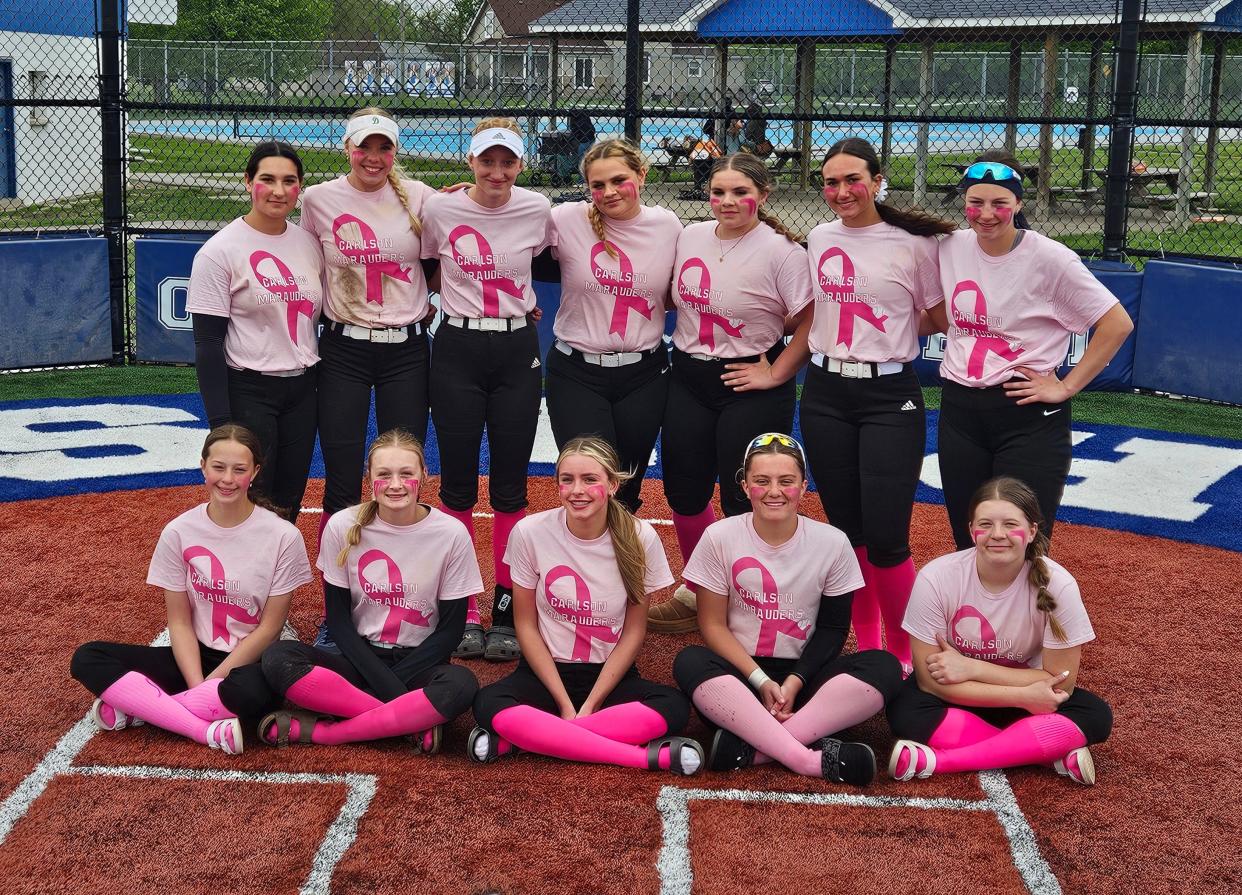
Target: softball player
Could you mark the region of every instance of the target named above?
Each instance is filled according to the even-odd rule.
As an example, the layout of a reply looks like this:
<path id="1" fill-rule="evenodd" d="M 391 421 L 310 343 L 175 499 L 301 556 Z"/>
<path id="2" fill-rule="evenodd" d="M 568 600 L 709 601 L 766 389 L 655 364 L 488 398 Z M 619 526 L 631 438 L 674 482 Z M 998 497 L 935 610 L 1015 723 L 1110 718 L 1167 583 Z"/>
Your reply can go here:
<path id="1" fill-rule="evenodd" d="M 1096 639 L 1077 584 L 1068 571 L 1047 557 L 1048 544 L 1037 495 L 1017 479 L 1002 477 L 983 484 L 968 502 L 966 517 L 974 546 L 932 561 L 920 571 L 903 624 L 913 643 L 915 671 L 889 706 L 888 719 L 897 738 L 888 769 L 895 779 L 925 778 L 933 774 L 1035 765 L 1051 766 L 1077 783 L 1092 785 L 1096 775 L 1088 745 L 1105 741 L 1112 730 L 1112 711 L 1101 698 L 1076 685 L 1083 644 Z"/>
<path id="2" fill-rule="evenodd" d="M 921 312 L 942 303 L 935 235 L 952 232 L 956 226 L 918 211 L 898 209 L 877 200 L 885 183 L 874 148 L 862 138 L 848 138 L 829 148 L 822 168 L 825 200 L 838 219 L 818 226 L 806 238 L 815 302 L 809 341 L 812 356 L 802 396 L 800 419 L 810 463 L 828 521 L 847 534 L 858 558 L 866 584 L 854 593 L 853 624 L 859 650 L 882 648 L 884 640 L 909 674 L 911 659 L 908 639 L 900 626 L 916 573 L 908 542 L 912 508 L 924 454 L 926 424 L 922 389 L 911 361 L 918 356 Z"/>
<path id="3" fill-rule="evenodd" d="M 677 241 L 683 227 L 676 215 L 666 209 L 641 204 L 640 195 L 648 167 L 639 149 L 628 141 L 613 139 L 594 144 L 583 157 L 582 170 L 592 197 L 591 203 L 566 203 L 553 208 L 553 255 L 558 259 L 562 295 L 555 322 L 556 343 L 547 358 L 547 408 L 558 447 L 579 435 L 598 435 L 616 447 L 623 470 L 630 474 L 617 497 L 630 512 L 638 511 L 640 486 L 663 419 L 668 387 L 668 354 L 663 341 L 665 314 Z"/>
<path id="4" fill-rule="evenodd" d="M 688 719 L 689 703 L 677 690 L 641 679 L 634 662 L 646 633 L 646 597 L 673 582 L 660 540 L 649 523 L 636 519 L 614 498 L 625 476 L 610 445 L 597 438 L 572 439 L 562 450 L 555 468 L 562 506 L 524 519 L 513 529 L 507 556 L 513 571 L 517 627 L 523 655 L 514 673 L 479 692 L 473 708 L 478 725 L 470 736 L 468 754 L 477 761 L 492 761 L 515 748 L 570 760 L 694 774 L 702 764 L 702 748 L 694 741 L 668 734 L 680 731 Z"/>
<path id="5" fill-rule="evenodd" d="M 939 268 L 945 303 L 928 311 L 936 326 L 948 334 L 940 373 L 944 382 L 939 420 L 938 451 L 945 505 L 958 549 L 973 545 L 967 523 L 969 497 L 984 481 L 999 475 L 1013 475 L 1028 484 L 1038 497 L 1046 535 L 1050 537 L 1071 461 L 1071 397 L 1095 379 L 1134 327 L 1116 298 L 1091 274 L 1072 250 L 1027 228 L 1022 212 L 1023 183 L 1018 163 L 1000 154 L 989 154 L 966 170 L 960 184 L 971 229 L 951 234 L 939 244 Z M 1062 381 L 1055 372 L 1066 356 L 1071 334 L 1095 328 L 1083 357 Z"/>
<path id="6" fill-rule="evenodd" d="M 489 495 L 494 514 L 492 546 L 496 580 L 492 627 L 484 638 L 477 606 L 473 600 L 457 656 L 507 661 L 520 655 L 513 622 L 511 573 L 503 558 L 509 534 L 527 507 L 527 472 L 536 432 L 542 388 L 542 371 L 537 331 L 530 316 L 536 299 L 531 283 L 531 260 L 550 244 L 550 201 L 540 194 L 513 185 L 523 165 L 524 148 L 521 133 L 511 119 L 495 118 L 482 121 L 474 131 L 467 160 L 475 177 L 473 186 L 453 193 L 434 194 L 427 200 L 423 255 L 440 260 L 442 321 L 437 331 L 431 369 L 431 410 L 440 449 L 442 506 L 473 533 L 472 511 L 478 497 L 478 461 L 483 431 L 487 429 L 490 467 Z"/>
<path id="7" fill-rule="evenodd" d="M 442 725 L 467 709 L 479 687 L 472 673 L 449 662 L 464 630 L 467 598 L 483 590 L 477 560 L 469 535 L 458 522 L 418 501 L 419 484 L 426 474 L 422 444 L 405 430 L 389 430 L 373 441 L 366 462 L 371 498 L 332 516 L 321 538 L 317 565 L 323 571 L 328 630 L 341 653 L 326 652 L 302 643 L 285 641 L 271 645 L 262 656 L 263 672 L 273 690 L 304 710 L 274 712 L 260 722 L 260 737 L 282 747 L 291 741 L 336 744 L 404 735 L 413 735 L 416 750 L 428 754 L 439 751 Z"/>
<path id="8" fill-rule="evenodd" d="M 201 466 L 210 499 L 177 517 L 163 529 L 151 561 L 146 583 L 163 589 L 171 647 L 156 647 L 96 641 L 78 647 L 72 659 L 71 674 L 97 696 L 90 715 L 100 730 L 118 730 L 146 722 L 231 754 L 243 752 L 242 723 L 251 724 L 277 702 L 258 665 L 263 650 L 281 634 L 293 590 L 313 579 L 299 529 L 261 505 L 263 498 L 251 495 L 260 467 L 261 448 L 257 436 L 237 424 L 223 424 L 209 432 L 202 451 Z"/>
<path id="9" fill-rule="evenodd" d="M 255 147 L 247 161 L 245 179 L 252 209 L 210 238 L 194 257 L 186 307 L 193 315 L 197 376 L 209 423 L 212 428 L 231 421 L 245 426 L 257 435 L 264 451 L 257 459 L 261 471 L 254 485 L 255 493 L 269 496 L 291 522 L 297 519 L 313 453 L 316 424 L 316 369 L 319 359 L 315 326 L 322 299 L 321 285 L 322 259 L 312 236 L 286 220 L 296 203 L 303 179 L 303 165 L 295 150 L 286 144 L 274 140 Z"/>
<path id="10" fill-rule="evenodd" d="M 706 646 L 687 646 L 674 661 L 674 677 L 705 719 L 717 726 L 708 758 L 709 768 L 723 771 L 775 760 L 796 773 L 864 786 L 875 777 L 876 763 L 871 747 L 830 736 L 874 716 L 900 687 L 901 669 L 894 656 L 877 649 L 841 656 L 849 630 L 852 593 L 863 586 L 863 577 L 847 537 L 835 527 L 800 516 L 797 508 L 807 489 L 805 458 L 798 442 L 785 434 L 769 433 L 756 437 L 745 450 L 742 481 L 752 512 L 724 519 L 708 528 L 686 567 L 685 578 L 697 590 L 699 622 Z"/>

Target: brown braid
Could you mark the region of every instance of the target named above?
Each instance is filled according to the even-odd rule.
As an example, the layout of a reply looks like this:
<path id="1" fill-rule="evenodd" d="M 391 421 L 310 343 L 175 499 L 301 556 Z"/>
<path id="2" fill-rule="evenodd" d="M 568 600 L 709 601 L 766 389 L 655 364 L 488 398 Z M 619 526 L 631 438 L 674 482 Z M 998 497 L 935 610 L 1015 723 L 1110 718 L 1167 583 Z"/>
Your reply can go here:
<path id="1" fill-rule="evenodd" d="M 596 236 L 603 244 L 608 255 L 614 259 L 618 257 L 617 251 L 615 247 L 606 237 L 604 218 L 605 217 L 596 205 L 591 204 L 587 212 L 588 219 Z"/>
<path id="2" fill-rule="evenodd" d="M 1047 588 L 1050 581 L 1050 575 L 1045 560 L 1050 542 L 1041 527 L 1027 546 L 1026 557 L 1030 562 L 1029 582 L 1037 591 L 1036 607 L 1046 615 L 1047 622 L 1055 637 L 1063 643 L 1066 639 L 1066 633 L 1059 621 L 1052 613 L 1057 609 L 1057 603 Z"/>

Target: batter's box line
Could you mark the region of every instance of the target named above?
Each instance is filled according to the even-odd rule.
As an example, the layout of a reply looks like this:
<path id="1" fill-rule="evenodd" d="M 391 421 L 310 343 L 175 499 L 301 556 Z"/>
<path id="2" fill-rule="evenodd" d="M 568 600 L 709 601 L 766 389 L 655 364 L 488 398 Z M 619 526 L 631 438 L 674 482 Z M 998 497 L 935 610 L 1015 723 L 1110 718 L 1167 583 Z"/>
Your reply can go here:
<path id="1" fill-rule="evenodd" d="M 1019 806 L 1005 774 L 999 770 L 979 773 L 979 782 L 987 798 L 979 800 L 966 800 L 943 797 L 868 796 L 845 793 L 787 793 L 766 791 L 694 789 L 664 786 L 657 799 L 657 806 L 663 821 L 663 842 L 657 864 L 661 882 L 661 895 L 691 895 L 693 880 L 689 848 L 690 826 L 690 802 L 695 801 L 722 801 L 801 805 L 990 812 L 995 815 L 1006 835 L 1014 864 L 1031 895 L 1062 895 L 1060 884 L 1040 852 L 1035 835 Z"/>
<path id="2" fill-rule="evenodd" d="M 188 769 L 146 766 L 77 766 L 64 771 L 66 775 L 154 780 L 280 784 L 284 785 L 313 784 L 321 785 L 344 784 L 348 789 L 346 798 L 316 851 L 309 874 L 300 891 L 300 895 L 329 895 L 332 876 L 337 865 L 356 838 L 360 819 L 368 809 L 377 789 L 376 776 L 358 773 L 326 774 L 290 772 L 235 771 L 215 769 Z"/>

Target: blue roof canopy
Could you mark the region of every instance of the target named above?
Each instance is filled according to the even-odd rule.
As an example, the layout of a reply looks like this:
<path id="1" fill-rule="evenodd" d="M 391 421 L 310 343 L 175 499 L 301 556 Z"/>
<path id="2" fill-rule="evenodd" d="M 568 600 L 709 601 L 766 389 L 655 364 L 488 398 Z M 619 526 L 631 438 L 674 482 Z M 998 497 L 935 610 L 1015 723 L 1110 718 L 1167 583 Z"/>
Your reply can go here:
<path id="1" fill-rule="evenodd" d="M 804 3 L 791 2 L 774 7 L 769 0 L 727 0 L 701 19 L 697 31 L 700 37 L 713 39 L 842 36 L 889 36 L 903 33 L 895 27 L 891 17 L 866 0 L 821 0 Z"/>

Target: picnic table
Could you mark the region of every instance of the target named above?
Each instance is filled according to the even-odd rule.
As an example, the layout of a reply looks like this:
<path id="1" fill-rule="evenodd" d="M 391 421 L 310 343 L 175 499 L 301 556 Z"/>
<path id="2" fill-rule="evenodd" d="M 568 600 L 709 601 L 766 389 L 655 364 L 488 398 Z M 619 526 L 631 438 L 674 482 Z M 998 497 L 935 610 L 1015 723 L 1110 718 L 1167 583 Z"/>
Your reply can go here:
<path id="1" fill-rule="evenodd" d="M 1181 168 L 1146 168 L 1142 170 L 1131 170 L 1129 174 L 1129 193 L 1132 204 L 1146 204 L 1149 208 L 1171 210 L 1177 206 Z M 1213 192 L 1201 191 L 1191 191 L 1188 196 L 1189 207 L 1197 209 L 1210 204 L 1217 194 Z M 1163 183 L 1168 190 L 1164 193 L 1152 193 L 1148 191 L 1152 185 Z M 1108 169 L 1092 169 L 1102 182 L 1107 180 Z"/>

